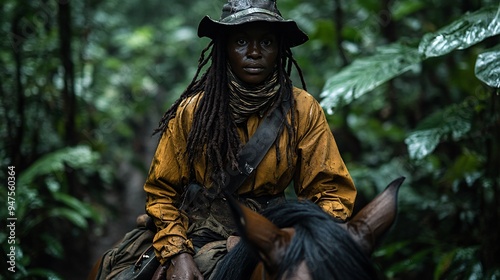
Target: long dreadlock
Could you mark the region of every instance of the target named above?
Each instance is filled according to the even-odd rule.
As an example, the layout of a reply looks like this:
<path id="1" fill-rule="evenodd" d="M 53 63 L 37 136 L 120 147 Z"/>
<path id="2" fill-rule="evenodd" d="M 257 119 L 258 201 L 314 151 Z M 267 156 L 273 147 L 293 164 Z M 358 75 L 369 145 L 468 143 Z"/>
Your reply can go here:
<path id="1" fill-rule="evenodd" d="M 164 114 L 153 134 L 166 131 L 169 121 L 175 117 L 177 109 L 183 100 L 197 94 L 203 93 L 195 112 L 192 127 L 188 137 L 187 150 L 191 180 L 194 180 L 194 162 L 205 157 L 209 166 L 205 172 L 211 175 L 214 182 L 219 186 L 223 186 L 227 175 L 224 171 L 227 164 L 234 170 L 238 168 L 237 159 L 237 153 L 241 146 L 241 141 L 229 110 L 229 92 L 227 74 L 227 67 L 226 41 L 222 38 L 213 40 L 202 52 L 198 64 L 198 68 L 191 82 L 182 94 Z M 302 72 L 293 56 L 290 48 L 286 45 L 282 37 L 279 40 L 279 47 L 277 63 L 278 81 L 280 88 L 273 106 L 268 112 L 269 115 L 275 109 L 285 111 L 284 101 L 292 98 L 293 85 L 290 77 L 293 65 L 297 69 L 304 90 L 307 90 Z M 281 130 L 286 129 L 289 137 L 288 147 L 294 147 L 295 123 L 295 103 L 290 101 L 290 121 L 286 120 L 285 125 Z M 275 145 L 278 164 L 280 161 L 280 145 Z M 211 64 L 204 74 L 200 75 L 202 69 L 211 60 Z M 286 157 L 290 163 L 291 155 L 289 150 Z"/>

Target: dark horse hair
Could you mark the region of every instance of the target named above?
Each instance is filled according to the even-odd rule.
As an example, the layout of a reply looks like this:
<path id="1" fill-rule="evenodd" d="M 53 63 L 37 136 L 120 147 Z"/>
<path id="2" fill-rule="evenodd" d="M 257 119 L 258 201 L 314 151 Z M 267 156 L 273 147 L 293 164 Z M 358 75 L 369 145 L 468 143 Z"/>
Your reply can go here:
<path id="1" fill-rule="evenodd" d="M 377 279 L 377 273 L 370 259 L 353 240 L 344 229 L 339 226 L 337 221 L 318 206 L 308 201 L 297 201 L 284 203 L 267 209 L 261 213 L 280 228 L 293 227 L 295 230 L 295 234 L 278 269 L 278 275 L 277 279 L 281 279 L 286 273 L 294 273 L 293 268 L 297 268 L 301 262 L 305 261 L 313 279 L 321 280 L 326 279 Z M 255 250 L 244 242 L 240 242 L 222 260 L 213 276 L 215 280 L 232 279 L 248 279 L 259 261 Z"/>

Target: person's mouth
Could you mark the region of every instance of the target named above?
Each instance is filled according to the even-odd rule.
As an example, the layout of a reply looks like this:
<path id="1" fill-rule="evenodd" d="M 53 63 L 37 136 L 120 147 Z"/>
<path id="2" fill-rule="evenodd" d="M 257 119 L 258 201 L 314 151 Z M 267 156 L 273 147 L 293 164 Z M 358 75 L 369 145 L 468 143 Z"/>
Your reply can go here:
<path id="1" fill-rule="evenodd" d="M 259 74 L 266 70 L 265 69 L 263 66 L 257 65 L 248 65 L 243 68 L 245 72 L 249 73 L 250 74 Z"/>

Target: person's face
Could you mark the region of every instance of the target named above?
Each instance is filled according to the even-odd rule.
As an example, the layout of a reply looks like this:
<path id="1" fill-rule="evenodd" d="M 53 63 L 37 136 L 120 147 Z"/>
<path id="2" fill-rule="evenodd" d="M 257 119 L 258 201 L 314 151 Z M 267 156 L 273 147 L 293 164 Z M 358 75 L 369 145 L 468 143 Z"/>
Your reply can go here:
<path id="1" fill-rule="evenodd" d="M 228 58 L 230 66 L 237 77 L 244 82 L 251 85 L 256 85 L 262 83 L 274 70 L 276 62 L 278 50 L 278 45 L 277 38 L 269 23 L 261 22 L 255 22 L 233 27 L 229 30 L 227 45 Z"/>

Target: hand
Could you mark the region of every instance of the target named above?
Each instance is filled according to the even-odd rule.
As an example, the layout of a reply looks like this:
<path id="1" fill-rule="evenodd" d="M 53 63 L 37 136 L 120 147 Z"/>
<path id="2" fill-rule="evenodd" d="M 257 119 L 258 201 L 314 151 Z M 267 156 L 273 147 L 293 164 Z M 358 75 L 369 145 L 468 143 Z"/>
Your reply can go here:
<path id="1" fill-rule="evenodd" d="M 242 237 L 232 235 L 228 237 L 226 243 L 226 248 L 228 252 L 232 250 L 239 242 L 241 238 Z"/>
<path id="2" fill-rule="evenodd" d="M 186 253 L 182 253 L 175 256 L 170 260 L 170 264 L 167 270 L 166 277 L 167 280 L 203 280 L 203 277 L 196 264 L 193 259 L 192 255 Z"/>

